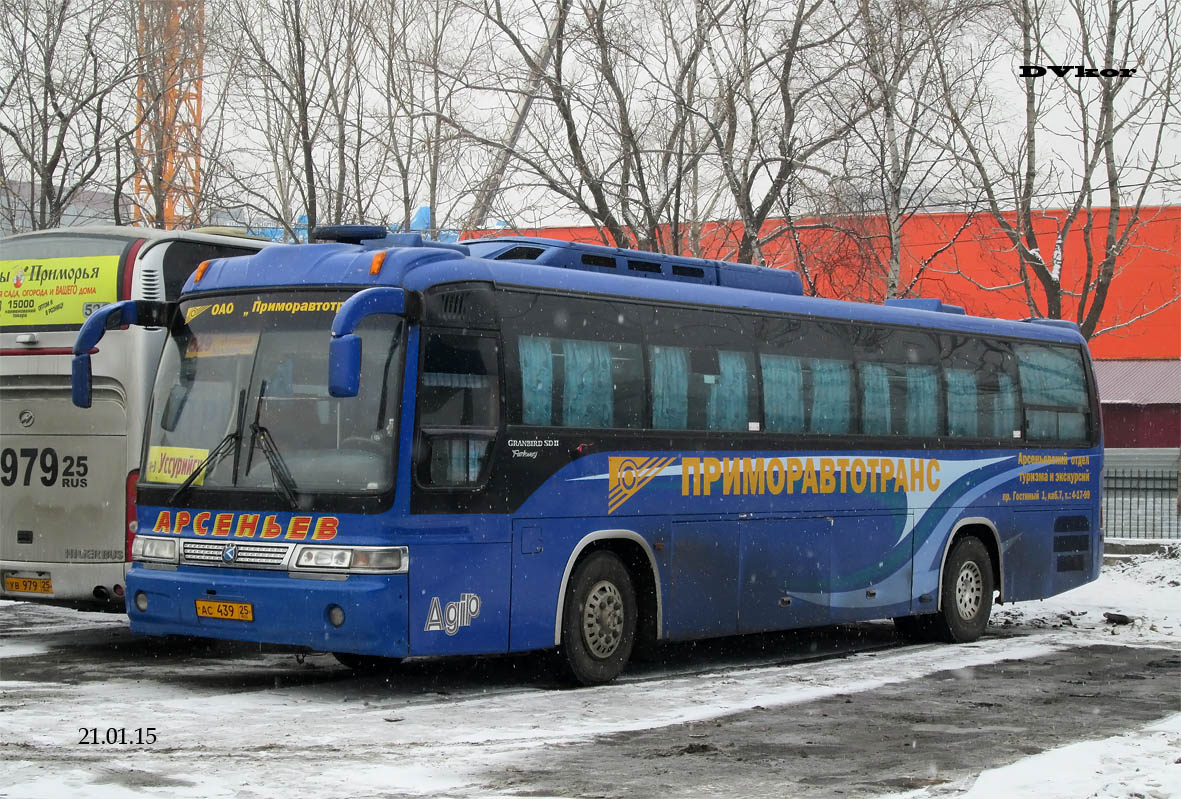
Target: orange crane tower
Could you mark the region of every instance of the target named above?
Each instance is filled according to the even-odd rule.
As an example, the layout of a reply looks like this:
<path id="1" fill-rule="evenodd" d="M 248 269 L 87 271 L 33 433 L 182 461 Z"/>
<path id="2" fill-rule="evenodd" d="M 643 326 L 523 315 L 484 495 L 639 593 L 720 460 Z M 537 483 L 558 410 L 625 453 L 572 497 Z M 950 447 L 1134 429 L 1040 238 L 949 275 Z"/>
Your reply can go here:
<path id="1" fill-rule="evenodd" d="M 162 228 L 188 227 L 197 224 L 202 177 L 200 139 L 202 116 L 202 78 L 204 47 L 204 0 L 138 0 L 138 44 L 142 66 L 137 85 L 136 171 L 134 179 L 137 223 Z"/>

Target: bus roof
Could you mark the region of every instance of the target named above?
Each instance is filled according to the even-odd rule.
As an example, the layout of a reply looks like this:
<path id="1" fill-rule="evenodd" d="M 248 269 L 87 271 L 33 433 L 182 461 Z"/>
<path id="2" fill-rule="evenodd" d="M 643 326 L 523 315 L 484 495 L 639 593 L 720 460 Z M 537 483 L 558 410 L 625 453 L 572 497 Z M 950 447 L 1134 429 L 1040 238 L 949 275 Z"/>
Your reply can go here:
<path id="1" fill-rule="evenodd" d="M 243 240 L 261 245 L 269 241 L 248 234 L 245 230 L 240 230 L 224 227 L 215 227 L 180 230 L 165 230 L 146 227 L 107 225 L 88 225 L 73 227 L 63 227 L 19 233 L 0 239 L 0 242 L 20 239 L 24 241 L 37 238 L 66 236 L 99 236 L 123 238 L 128 240 L 145 239 L 153 242 L 169 240 L 210 241 L 224 242 L 228 239 Z"/>
<path id="2" fill-rule="evenodd" d="M 250 289 L 343 286 L 397 286 L 420 292 L 442 284 L 471 281 L 677 303 L 690 303 L 724 308 L 788 313 L 835 320 L 923 326 L 943 330 L 1085 344 L 1075 324 L 1060 320 L 1002 320 L 964 315 L 961 308 L 919 298 L 881 305 L 803 296 L 797 274 L 783 270 L 546 239 L 519 237 L 471 240 L 455 246 L 426 241 L 416 234 L 393 234 L 384 238 L 269 247 L 252 256 L 212 261 L 205 275 L 191 277 L 181 294 Z M 584 254 L 617 260 L 614 266 L 584 262 Z"/>

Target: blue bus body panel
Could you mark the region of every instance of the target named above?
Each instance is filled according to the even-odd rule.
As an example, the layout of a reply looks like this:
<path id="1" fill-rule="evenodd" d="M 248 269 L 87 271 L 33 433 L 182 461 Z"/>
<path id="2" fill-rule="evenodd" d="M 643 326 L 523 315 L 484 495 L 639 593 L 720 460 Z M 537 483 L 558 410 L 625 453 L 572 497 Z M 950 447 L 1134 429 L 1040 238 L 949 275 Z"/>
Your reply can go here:
<path id="1" fill-rule="evenodd" d="M 411 574 L 410 635 L 412 654 L 439 655 L 507 652 L 509 647 L 510 596 L 510 549 L 508 543 L 462 544 L 434 544 L 425 540 L 413 546 L 413 566 Z"/>
<path id="2" fill-rule="evenodd" d="M 661 586 L 665 638 L 690 638 L 933 612 L 938 608 L 939 579 L 951 534 L 965 521 L 994 528 L 1004 601 L 1050 596 L 1097 578 L 1102 550 L 1097 514 L 1101 449 L 1084 454 L 990 451 L 944 453 L 928 451 L 811 453 L 724 452 L 671 456 L 627 452 L 582 458 L 557 475 L 517 513 L 514 576 L 513 643 L 543 635 L 531 626 L 518 637 L 522 617 L 535 602 L 557 594 L 557 579 L 575 542 L 592 531 L 622 529 L 640 534 L 655 554 Z M 608 516 L 571 516 L 569 508 L 603 508 L 613 490 L 624 483 L 619 464 L 641 465 L 661 457 L 660 470 L 623 499 Z M 695 479 L 710 458 L 725 465 L 740 461 L 763 465 L 763 484 L 734 482 L 727 488 L 724 477 Z M 1033 559 L 1048 569 L 1017 568 Z M 795 461 L 802 467 L 794 480 L 789 477 Z"/>

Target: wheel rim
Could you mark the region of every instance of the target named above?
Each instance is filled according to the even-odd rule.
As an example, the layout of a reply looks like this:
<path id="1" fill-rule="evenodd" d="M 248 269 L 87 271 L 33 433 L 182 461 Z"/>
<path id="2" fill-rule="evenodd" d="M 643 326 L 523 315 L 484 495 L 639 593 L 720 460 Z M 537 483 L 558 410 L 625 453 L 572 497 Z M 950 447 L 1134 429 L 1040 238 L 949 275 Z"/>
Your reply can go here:
<path id="1" fill-rule="evenodd" d="M 960 617 L 966 620 L 974 618 L 980 610 L 984 597 L 983 576 L 979 567 L 975 562 L 970 561 L 962 565 L 956 583 L 955 594 L 957 609 Z"/>
<path id="2" fill-rule="evenodd" d="M 583 608 L 582 621 L 583 638 L 590 653 L 597 658 L 606 658 L 615 652 L 621 642 L 624 626 L 624 606 L 621 593 L 613 583 L 608 581 L 600 581 L 592 587 Z"/>

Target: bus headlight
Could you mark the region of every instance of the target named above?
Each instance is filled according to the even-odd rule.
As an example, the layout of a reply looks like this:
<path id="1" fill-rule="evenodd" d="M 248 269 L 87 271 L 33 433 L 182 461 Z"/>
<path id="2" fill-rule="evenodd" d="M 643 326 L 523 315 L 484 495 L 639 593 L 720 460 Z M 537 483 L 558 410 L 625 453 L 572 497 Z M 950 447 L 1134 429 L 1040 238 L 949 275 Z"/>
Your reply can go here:
<path id="1" fill-rule="evenodd" d="M 347 569 L 350 565 L 352 558 L 352 553 L 350 549 L 322 547 L 303 547 L 296 557 L 296 567 L 301 568 L 324 569 Z"/>
<path id="2" fill-rule="evenodd" d="M 144 536 L 136 534 L 132 544 L 132 559 L 136 561 L 151 562 L 178 563 L 178 544 L 177 539 Z"/>
<path id="3" fill-rule="evenodd" d="M 334 547 L 315 545 L 301 545 L 296 551 L 293 568 L 303 570 L 338 571 L 358 573 L 393 574 L 406 572 L 408 564 L 408 551 L 406 547 Z"/>

